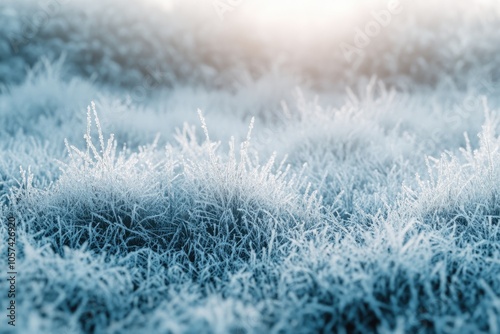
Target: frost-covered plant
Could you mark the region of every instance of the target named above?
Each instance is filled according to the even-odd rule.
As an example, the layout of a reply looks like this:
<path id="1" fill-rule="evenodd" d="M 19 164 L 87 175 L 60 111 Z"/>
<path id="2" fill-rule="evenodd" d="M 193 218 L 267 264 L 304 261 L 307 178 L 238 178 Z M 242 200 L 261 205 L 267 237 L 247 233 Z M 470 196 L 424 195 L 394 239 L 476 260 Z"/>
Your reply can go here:
<path id="1" fill-rule="evenodd" d="M 465 148 L 461 148 L 459 154 L 451 152 L 444 153 L 439 159 L 430 157 L 427 159 L 428 173 L 427 179 L 418 179 L 419 187 L 415 192 L 406 187 L 406 193 L 414 213 L 419 216 L 422 220 L 438 229 L 448 226 L 449 228 L 456 229 L 461 241 L 468 241 L 470 237 L 475 238 L 479 237 L 492 241 L 499 240 L 500 234 L 496 226 L 500 215 L 498 184 L 500 177 L 499 139 L 496 133 L 499 121 L 494 112 L 490 111 L 484 98 L 484 105 L 486 120 L 479 137 L 479 148 L 472 149 L 467 133 L 465 136 L 467 144 Z"/>
<path id="2" fill-rule="evenodd" d="M 206 139 L 202 146 L 197 143 L 195 133 L 188 127 L 178 134 L 180 149 L 169 147 L 164 155 L 157 151 L 154 144 L 135 153 L 125 149 L 117 153 L 117 145 L 112 135 L 106 143 L 94 105 L 88 111 L 88 125 L 85 137 L 87 148 L 83 151 L 67 144 L 70 160 L 62 168 L 62 173 L 58 180 L 44 190 L 32 186 L 32 176 L 26 176 L 23 185 L 12 191 L 11 197 L 16 200 L 16 208 L 25 215 L 33 216 L 32 229 L 42 231 L 47 240 L 61 253 L 63 245 L 76 248 L 85 243 L 91 250 L 113 252 L 128 252 L 145 247 L 185 254 L 185 261 L 198 267 L 207 261 L 216 269 L 231 270 L 238 260 L 249 258 L 253 252 L 259 253 L 265 248 L 270 251 L 271 246 L 286 242 L 286 235 L 295 225 L 312 224 L 321 217 L 321 201 L 316 192 L 307 190 L 304 194 L 300 190 L 303 182 L 300 175 L 288 175 L 288 170 L 280 166 L 275 170 L 273 157 L 263 166 L 249 152 L 250 131 L 237 156 L 232 141 L 227 157 L 216 150 L 217 144 L 210 141 L 204 119 L 201 117 Z M 92 139 L 92 115 L 97 128 L 98 147 Z"/>

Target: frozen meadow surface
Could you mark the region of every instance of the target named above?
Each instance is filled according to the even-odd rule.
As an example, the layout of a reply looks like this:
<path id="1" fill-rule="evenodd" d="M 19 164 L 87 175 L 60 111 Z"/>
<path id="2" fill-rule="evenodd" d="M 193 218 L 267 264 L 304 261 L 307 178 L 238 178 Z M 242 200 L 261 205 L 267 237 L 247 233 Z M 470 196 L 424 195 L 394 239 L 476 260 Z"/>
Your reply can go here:
<path id="1" fill-rule="evenodd" d="M 4 223 L 11 214 L 17 219 L 18 316 L 16 330 L 20 333 L 307 333 L 500 333 L 500 124 L 498 90 L 500 14 L 484 5 L 466 11 L 467 3 L 458 1 L 446 11 L 426 13 L 426 7 L 403 2 L 405 10 L 365 50 L 366 56 L 361 65 L 347 66 L 335 40 L 299 38 L 292 57 L 288 44 L 275 43 L 261 31 L 250 38 L 244 26 L 231 21 L 245 5 L 228 14 L 226 23 L 208 24 L 208 20 L 219 20 L 215 12 L 188 10 L 189 5 L 178 5 L 166 13 L 132 3 L 116 16 L 117 2 L 54 1 L 48 15 L 30 32 L 25 25 L 40 14 L 39 3 L 7 1 L 0 9 L 0 60 L 0 218 Z M 7 254 L 7 227 L 0 224 L 0 254 Z M 338 35 L 345 41 L 352 41 L 352 32 Z M 2 319 L 0 332 L 12 330 Z M 276 54 L 290 55 L 274 63 Z"/>

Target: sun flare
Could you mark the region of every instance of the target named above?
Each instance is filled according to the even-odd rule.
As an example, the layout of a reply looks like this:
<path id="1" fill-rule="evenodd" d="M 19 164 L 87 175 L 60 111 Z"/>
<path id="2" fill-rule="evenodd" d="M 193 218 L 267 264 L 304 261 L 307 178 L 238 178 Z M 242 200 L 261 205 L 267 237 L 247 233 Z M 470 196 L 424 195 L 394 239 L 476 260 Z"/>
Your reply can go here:
<path id="1" fill-rule="evenodd" d="M 272 21 L 276 23 L 298 23 L 315 22 L 329 20 L 333 18 L 346 17 L 354 15 L 361 1 L 335 1 L 309 0 L 276 0 L 271 2 L 259 0 L 246 5 L 250 8 L 253 7 L 254 14 L 256 18 L 266 21 Z"/>

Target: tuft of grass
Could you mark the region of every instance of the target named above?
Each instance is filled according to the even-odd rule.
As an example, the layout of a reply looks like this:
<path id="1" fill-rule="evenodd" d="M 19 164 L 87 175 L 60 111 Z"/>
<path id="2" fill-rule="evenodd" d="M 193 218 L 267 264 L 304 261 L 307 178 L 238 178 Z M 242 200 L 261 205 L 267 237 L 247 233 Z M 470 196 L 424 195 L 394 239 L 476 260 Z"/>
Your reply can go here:
<path id="1" fill-rule="evenodd" d="M 44 188 L 33 187 L 33 174 L 25 174 L 23 184 L 12 191 L 11 199 L 16 201 L 16 209 L 27 217 L 32 217 L 31 231 L 43 231 L 41 237 L 46 238 L 57 252 L 61 253 L 64 247 L 77 248 L 84 244 L 95 252 L 126 253 L 145 248 L 184 254 L 186 262 L 201 270 L 202 264 L 211 263 L 215 276 L 238 267 L 240 261 L 248 259 L 254 252 L 259 254 L 265 249 L 270 253 L 272 248 L 286 242 L 288 231 L 301 224 L 313 224 L 321 215 L 321 200 L 315 191 L 300 192 L 303 185 L 300 175 L 290 175 L 283 163 L 276 168 L 273 157 L 261 165 L 256 156 L 252 157 L 249 148 L 252 123 L 246 140 L 236 153 L 234 139 L 230 142 L 227 156 L 218 152 L 219 143 L 210 141 L 204 118 L 200 115 L 206 138 L 202 144 L 197 144 L 195 130 L 186 126 L 178 135 L 179 148 L 168 147 L 164 153 L 158 150 L 155 143 L 134 153 L 124 147 L 120 152 L 112 135 L 105 141 L 94 103 L 87 113 L 86 149 L 82 151 L 66 142 L 70 162 L 63 164 L 61 175 L 54 183 Z M 93 137 L 94 123 L 96 128 L 97 146 Z"/>

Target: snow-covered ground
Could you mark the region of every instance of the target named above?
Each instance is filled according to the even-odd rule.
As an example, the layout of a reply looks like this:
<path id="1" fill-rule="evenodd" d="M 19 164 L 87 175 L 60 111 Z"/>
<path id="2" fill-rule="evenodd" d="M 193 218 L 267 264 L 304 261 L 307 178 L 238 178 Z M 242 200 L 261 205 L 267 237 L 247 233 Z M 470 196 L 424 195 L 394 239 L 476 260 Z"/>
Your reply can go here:
<path id="1" fill-rule="evenodd" d="M 366 1 L 302 14 L 300 7 L 258 6 L 248 1 L 213 1 L 59 0 L 4 0 L 0 5 L 0 268 L 1 333 L 500 333 L 500 47 L 500 10 L 496 1 L 381 1 Z M 15 252 L 15 297 L 11 295 L 9 258 Z M 16 219 L 14 252 L 11 243 L 8 219 Z M 9 304 L 15 300 L 15 328 L 9 324 Z"/>

